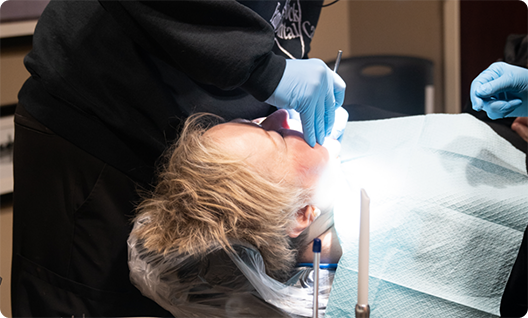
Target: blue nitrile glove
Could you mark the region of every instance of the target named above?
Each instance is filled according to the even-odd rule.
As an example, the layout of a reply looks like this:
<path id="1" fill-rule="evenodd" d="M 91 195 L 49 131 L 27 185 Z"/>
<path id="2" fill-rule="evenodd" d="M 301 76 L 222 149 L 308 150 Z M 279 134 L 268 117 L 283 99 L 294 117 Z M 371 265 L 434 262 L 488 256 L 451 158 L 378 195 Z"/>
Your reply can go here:
<path id="1" fill-rule="evenodd" d="M 286 66 L 283 75 L 276 89 L 266 102 L 279 108 L 289 109 L 293 109 L 299 112 L 303 128 L 304 139 L 310 146 L 314 147 L 316 142 L 323 145 L 325 136 L 330 134 L 334 123 L 335 109 L 343 104 L 346 85 L 339 75 L 335 74 L 322 60 L 315 59 L 291 60 L 287 59 Z"/>
<path id="2" fill-rule="evenodd" d="M 473 80 L 471 87 L 470 94 L 473 109 L 478 111 L 485 110 L 489 118 L 496 119 L 506 117 L 523 117 L 528 116 L 528 106 L 527 102 L 528 88 L 528 69 L 512 65 L 502 62 L 497 62 L 492 64 L 489 68 L 485 70 Z"/>
<path id="3" fill-rule="evenodd" d="M 334 124 L 331 133 L 326 138 L 331 138 L 337 140 L 341 142 L 348 120 L 349 116 L 348 112 L 342 107 L 338 107 L 335 111 Z M 292 109 L 288 109 L 287 111 L 289 115 L 290 120 L 298 121 L 300 125 L 294 125 L 297 127 L 301 126 L 300 122 L 301 122 L 300 116 L 298 112 Z M 299 130 L 302 132 L 302 126 Z M 295 128 L 290 127 L 294 130 Z M 291 123 L 289 120 L 289 124 Z"/>
<path id="4" fill-rule="evenodd" d="M 343 137 L 348 120 L 349 116 L 348 112 L 342 107 L 340 107 L 336 109 L 335 113 L 335 117 L 334 126 L 331 132 L 330 137 L 337 140 L 341 143 Z"/>

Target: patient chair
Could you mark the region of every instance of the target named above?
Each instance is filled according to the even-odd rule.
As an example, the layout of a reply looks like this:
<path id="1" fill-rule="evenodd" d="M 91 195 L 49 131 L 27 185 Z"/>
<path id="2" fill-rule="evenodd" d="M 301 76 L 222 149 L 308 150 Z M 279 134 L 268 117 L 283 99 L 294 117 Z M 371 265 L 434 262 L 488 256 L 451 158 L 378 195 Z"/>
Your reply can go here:
<path id="1" fill-rule="evenodd" d="M 417 115 L 433 112 L 434 89 L 433 84 L 433 62 L 422 58 L 407 56 L 385 55 L 374 55 L 370 56 L 359 56 L 342 59 L 338 68 L 338 74 L 343 78 L 347 85 L 344 104 L 345 109 L 349 104 L 359 104 L 372 106 L 389 111 L 406 115 Z M 334 62 L 329 65 L 333 70 Z"/>
<path id="2" fill-rule="evenodd" d="M 294 269 L 286 282 L 280 282 L 267 275 L 263 259 L 258 249 L 246 242 L 231 240 L 232 252 L 225 252 L 218 244 L 211 242 L 208 252 L 199 255 L 179 254 L 176 250 L 164 254 L 149 250 L 144 246 L 143 241 L 132 233 L 128 239 L 128 260 L 131 281 L 145 296 L 150 298 L 167 310 L 175 317 L 287 317 L 310 316 L 313 308 L 313 268 L 301 265 Z M 320 269 L 319 303 L 320 311 L 324 312 L 333 280 L 335 269 Z M 138 228 L 149 222 L 148 217 L 135 222 L 134 227 Z"/>

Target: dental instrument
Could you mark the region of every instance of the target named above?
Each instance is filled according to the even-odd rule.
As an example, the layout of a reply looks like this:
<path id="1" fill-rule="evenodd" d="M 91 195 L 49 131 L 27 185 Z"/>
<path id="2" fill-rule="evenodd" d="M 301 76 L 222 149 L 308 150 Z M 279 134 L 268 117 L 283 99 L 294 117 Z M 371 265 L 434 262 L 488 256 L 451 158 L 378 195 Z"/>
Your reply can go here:
<path id="1" fill-rule="evenodd" d="M 320 259 L 321 245 L 321 241 L 319 238 L 315 238 L 313 244 L 313 248 L 312 248 L 314 256 L 313 267 L 314 276 L 313 283 L 313 318 L 318 318 L 318 307 L 319 285 L 319 271 Z"/>
<path id="2" fill-rule="evenodd" d="M 368 304 L 369 257 L 369 234 L 370 228 L 369 223 L 370 215 L 369 208 L 370 200 L 365 190 L 361 188 L 361 202 L 360 225 L 359 248 L 358 271 L 358 298 L 355 310 L 356 318 L 370 318 L 370 308 Z"/>
<path id="3" fill-rule="evenodd" d="M 336 74 L 341 60 L 342 54 L 342 50 L 339 50 L 338 52 L 338 56 L 337 56 L 333 71 L 334 71 Z"/>

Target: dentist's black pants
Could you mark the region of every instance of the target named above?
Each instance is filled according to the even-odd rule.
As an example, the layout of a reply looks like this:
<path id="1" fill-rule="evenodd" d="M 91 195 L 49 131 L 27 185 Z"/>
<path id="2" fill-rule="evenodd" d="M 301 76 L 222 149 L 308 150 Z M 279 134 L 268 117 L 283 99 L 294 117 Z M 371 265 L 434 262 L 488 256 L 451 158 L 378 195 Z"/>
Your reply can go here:
<path id="1" fill-rule="evenodd" d="M 126 240 L 130 231 L 134 205 L 138 199 L 135 193 L 135 183 L 125 175 L 58 136 L 38 122 L 19 105 L 15 115 L 13 256 L 12 267 L 12 307 L 13 317 L 84 317 L 163 316 L 171 316 L 151 300 L 142 296 L 138 290 L 130 283 L 128 275 Z"/>

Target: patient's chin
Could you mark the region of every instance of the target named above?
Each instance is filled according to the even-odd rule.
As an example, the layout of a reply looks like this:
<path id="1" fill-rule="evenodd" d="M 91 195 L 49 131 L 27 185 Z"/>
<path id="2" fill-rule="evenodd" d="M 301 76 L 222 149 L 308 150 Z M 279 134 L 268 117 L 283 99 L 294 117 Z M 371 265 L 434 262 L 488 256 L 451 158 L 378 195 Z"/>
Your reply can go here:
<path id="1" fill-rule="evenodd" d="M 337 159 L 341 150 L 341 146 L 340 142 L 335 139 L 328 137 L 326 137 L 324 142 L 322 146 L 328 151 L 330 160 L 331 159 Z"/>
<path id="2" fill-rule="evenodd" d="M 335 201 L 336 195 L 338 192 L 338 181 L 340 170 L 338 157 L 330 157 L 329 161 L 323 170 L 320 176 L 316 185 L 313 200 L 313 205 L 320 209 L 324 213 L 325 213 L 332 209 Z"/>

